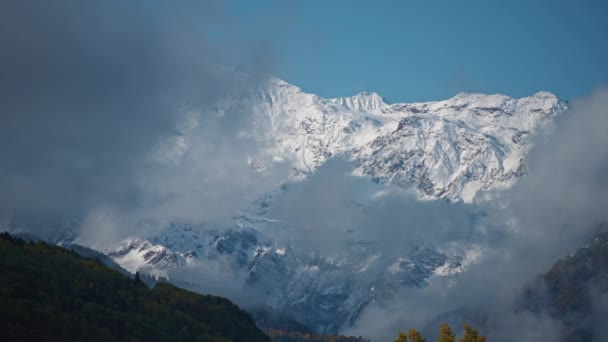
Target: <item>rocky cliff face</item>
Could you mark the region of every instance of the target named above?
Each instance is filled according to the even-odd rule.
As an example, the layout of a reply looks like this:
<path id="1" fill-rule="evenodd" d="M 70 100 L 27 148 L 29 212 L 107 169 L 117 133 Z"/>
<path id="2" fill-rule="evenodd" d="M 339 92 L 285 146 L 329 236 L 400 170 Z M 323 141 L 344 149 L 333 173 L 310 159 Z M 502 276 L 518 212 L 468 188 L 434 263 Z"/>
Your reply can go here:
<path id="1" fill-rule="evenodd" d="M 548 271 L 533 282 L 526 289 L 524 295 L 524 307 L 532 311 L 543 311 L 548 312 L 556 319 L 562 322 L 565 328 L 564 341 L 598 341 L 603 339 L 600 335 L 602 330 L 605 314 L 604 306 L 608 297 L 608 280 L 606 276 L 608 269 L 608 224 L 604 223 L 598 230 L 598 233 L 588 245 L 578 249 L 573 253 L 555 263 Z"/>

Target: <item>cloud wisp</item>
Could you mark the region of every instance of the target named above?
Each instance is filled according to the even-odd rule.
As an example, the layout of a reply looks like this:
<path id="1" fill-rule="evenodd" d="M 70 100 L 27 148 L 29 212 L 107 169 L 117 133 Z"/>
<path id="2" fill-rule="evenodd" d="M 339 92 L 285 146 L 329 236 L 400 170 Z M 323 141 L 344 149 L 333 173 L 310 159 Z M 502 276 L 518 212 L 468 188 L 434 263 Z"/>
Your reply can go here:
<path id="1" fill-rule="evenodd" d="M 237 36 L 230 14 L 221 3 L 188 1 L 177 4 L 141 1 L 107 1 L 85 4 L 78 1 L 44 2 L 8 0 L 0 4 L 0 116 L 0 214 L 4 226 L 28 226 L 40 233 L 49 229 L 48 220 L 59 217 L 82 218 L 94 215 L 87 226 L 94 239 L 106 239 L 104 228 L 90 222 L 121 221 L 121 229 L 141 224 L 141 216 L 223 219 L 248 197 L 253 184 L 259 184 L 269 178 L 254 174 L 247 162 L 248 155 L 255 152 L 257 145 L 239 134 L 249 123 L 250 114 L 237 100 L 271 73 L 273 56 L 268 45 L 236 39 L 234 45 L 220 44 L 211 37 L 214 33 L 223 32 L 225 36 Z M 222 109 L 217 106 L 229 100 L 237 103 Z"/>

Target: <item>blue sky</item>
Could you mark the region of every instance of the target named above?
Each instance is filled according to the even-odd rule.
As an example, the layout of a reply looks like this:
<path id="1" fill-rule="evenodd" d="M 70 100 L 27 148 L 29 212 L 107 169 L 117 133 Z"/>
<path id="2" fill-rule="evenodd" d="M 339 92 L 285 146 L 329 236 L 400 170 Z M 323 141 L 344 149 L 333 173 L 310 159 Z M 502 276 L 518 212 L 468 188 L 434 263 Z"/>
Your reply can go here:
<path id="1" fill-rule="evenodd" d="M 526 96 L 541 90 L 552 91 L 565 100 L 588 94 L 596 87 L 608 84 L 608 1 L 579 0 L 575 1 L 544 0 L 474 1 L 437 0 L 381 1 L 311 0 L 294 2 L 235 0 L 228 5 L 237 14 L 236 27 L 248 38 L 255 38 L 273 49 L 274 74 L 308 91 L 326 97 L 347 96 L 362 91 L 376 91 L 392 102 L 405 102 L 443 99 L 462 91 L 506 94 L 517 97 Z"/>

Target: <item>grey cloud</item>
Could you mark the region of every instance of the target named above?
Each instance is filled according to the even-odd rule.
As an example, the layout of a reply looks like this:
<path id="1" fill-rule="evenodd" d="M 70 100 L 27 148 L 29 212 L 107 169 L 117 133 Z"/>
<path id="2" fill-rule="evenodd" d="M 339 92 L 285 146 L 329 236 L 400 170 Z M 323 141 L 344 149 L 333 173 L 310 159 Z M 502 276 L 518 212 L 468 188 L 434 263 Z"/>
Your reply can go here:
<path id="1" fill-rule="evenodd" d="M 376 185 L 368 178 L 349 175 L 354 166 L 346 159 L 339 158 L 328 161 L 305 180 L 287 184 L 287 188 L 275 199 L 270 213 L 271 217 L 284 223 L 272 234 L 287 243 L 326 254 L 339 253 L 351 243 L 371 243 L 382 250 L 386 257 L 393 258 L 397 256 L 410 246 L 419 242 L 467 241 L 471 236 L 477 208 L 461 203 L 420 201 L 412 194 L 390 185 Z"/>
<path id="2" fill-rule="evenodd" d="M 8 0 L 0 4 L 0 204 L 0 213 L 6 225 L 16 224 L 52 229 L 48 224 L 50 217 L 85 217 L 91 211 L 114 212 L 120 219 L 134 211 L 149 214 L 157 211 L 176 216 L 187 211 L 188 217 L 201 218 L 201 207 L 205 206 L 207 213 L 238 207 L 237 198 L 246 193 L 252 179 L 246 157 L 257 145 L 238 136 L 249 120 L 249 113 L 236 105 L 224 113 L 222 120 L 216 120 L 216 104 L 227 99 L 238 99 L 270 73 L 272 57 L 267 48 L 250 42 L 234 45 L 229 49 L 212 41 L 209 36 L 213 30 L 235 31 L 222 3 L 189 1 L 177 3 L 138 1 L 107 1 L 87 3 L 71 0 L 58 2 Z M 149 161 L 150 150 L 165 140 L 182 136 L 178 123 L 184 119 L 184 111 L 191 111 L 200 124 L 190 136 L 183 163 L 191 167 L 190 174 L 184 175 L 186 167 L 163 165 Z M 222 189 L 238 189 L 214 203 L 213 198 Z M 178 190 L 198 191 L 198 197 L 179 197 Z M 242 64 L 246 73 L 227 66 L 226 61 Z M 177 185 L 175 191 L 161 190 L 165 185 Z M 187 202 L 203 198 L 199 207 Z"/>
<path id="3" fill-rule="evenodd" d="M 564 329 L 561 322 L 545 312 L 534 313 L 523 310 L 520 305 L 524 286 L 546 271 L 556 260 L 565 256 L 588 241 L 598 224 L 606 220 L 608 173 L 608 91 L 600 88 L 587 98 L 577 99 L 571 103 L 571 109 L 561 115 L 553 128 L 537 137 L 534 148 L 528 158 L 529 174 L 509 190 L 497 193 L 498 200 L 480 205 L 480 211 L 486 213 L 472 237 L 486 252 L 481 261 L 471 266 L 453 282 L 443 282 L 433 278 L 429 287 L 421 290 L 405 289 L 389 304 L 377 303 L 366 308 L 355 325 L 345 327 L 343 332 L 358 334 L 368 331 L 374 337 L 384 339 L 394 337 L 395 329 L 424 328 L 428 322 L 435 322 L 438 328 L 437 316 L 454 322 L 469 318 L 469 323 L 481 325 L 483 332 L 491 341 L 507 341 L 515 339 L 523 341 L 558 340 Z M 594 312 L 602 312 L 603 298 L 599 293 Z M 472 311 L 485 313 L 475 323 L 475 317 L 466 313 Z M 596 330 L 603 331 L 601 325 L 595 325 Z"/>
<path id="4" fill-rule="evenodd" d="M 227 256 L 218 256 L 216 259 L 202 261 L 197 260 L 184 268 L 169 273 L 169 277 L 173 283 L 196 292 L 230 298 L 242 306 L 250 308 L 260 307 L 263 303 L 264 294 L 262 289 L 254 289 L 250 287 L 245 289 L 244 284 L 246 280 L 246 275 L 234 269 L 235 262 L 234 258 Z"/>

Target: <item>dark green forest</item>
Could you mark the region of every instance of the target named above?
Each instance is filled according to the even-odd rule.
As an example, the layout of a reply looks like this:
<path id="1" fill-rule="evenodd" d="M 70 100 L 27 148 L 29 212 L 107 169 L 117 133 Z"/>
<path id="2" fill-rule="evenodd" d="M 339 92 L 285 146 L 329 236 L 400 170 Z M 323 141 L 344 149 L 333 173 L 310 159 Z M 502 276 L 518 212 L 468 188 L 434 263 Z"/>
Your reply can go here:
<path id="1" fill-rule="evenodd" d="M 362 337 L 345 336 L 313 333 L 309 333 L 288 331 L 276 329 L 270 329 L 265 331 L 271 338 L 272 342 L 371 342 L 371 341 Z"/>
<path id="2" fill-rule="evenodd" d="M 0 341 L 115 341 L 269 341 L 268 337 L 258 329 L 250 315 L 225 298 L 197 294 L 161 282 L 151 289 L 144 285 L 138 277 L 132 279 L 103 265 L 98 261 L 84 258 L 72 251 L 40 242 L 29 243 L 0 232 Z"/>

